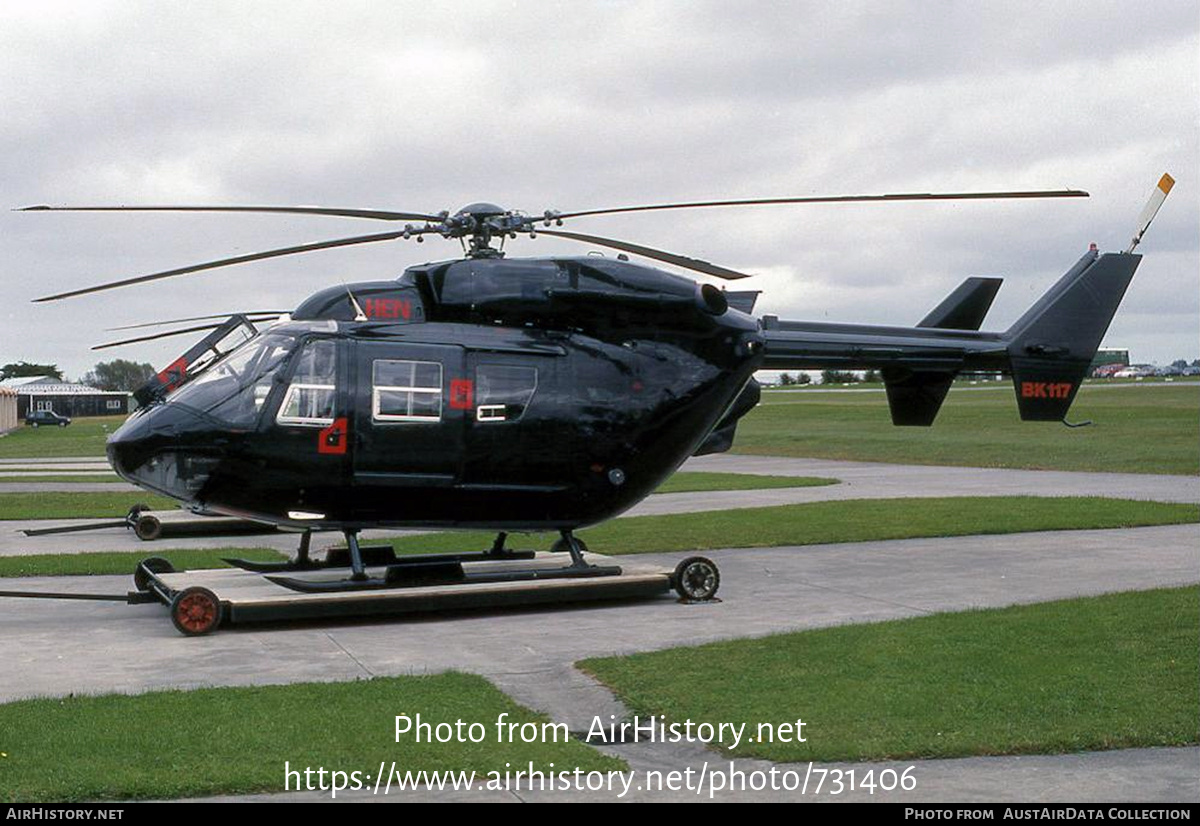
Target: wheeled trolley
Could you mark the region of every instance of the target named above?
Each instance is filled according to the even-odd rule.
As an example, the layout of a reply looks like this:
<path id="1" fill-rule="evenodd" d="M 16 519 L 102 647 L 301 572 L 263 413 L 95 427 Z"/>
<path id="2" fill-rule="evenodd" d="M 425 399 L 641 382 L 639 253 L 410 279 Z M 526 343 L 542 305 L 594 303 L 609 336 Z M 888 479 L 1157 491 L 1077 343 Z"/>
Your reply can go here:
<path id="1" fill-rule="evenodd" d="M 713 601 L 721 580 L 715 563 L 703 557 L 688 557 L 673 569 L 646 563 L 584 553 L 582 566 L 577 561 L 564 565 L 563 554 L 526 552 L 499 559 L 489 554 L 437 555 L 391 558 L 379 565 L 368 564 L 364 581 L 346 580 L 347 569 L 335 554 L 332 563 L 314 563 L 300 570 L 293 566 L 286 577 L 240 568 L 177 571 L 166 558 L 151 557 L 139 563 L 134 574 L 134 590 L 122 595 L 0 591 L 0 596 L 39 598 L 116 600 L 134 604 L 158 602 L 166 606 L 176 629 L 188 636 L 208 635 L 224 625 L 326 618 L 386 616 L 420 612 L 449 611 L 544 604 L 628 600 L 660 596 L 674 590 L 684 602 Z"/>

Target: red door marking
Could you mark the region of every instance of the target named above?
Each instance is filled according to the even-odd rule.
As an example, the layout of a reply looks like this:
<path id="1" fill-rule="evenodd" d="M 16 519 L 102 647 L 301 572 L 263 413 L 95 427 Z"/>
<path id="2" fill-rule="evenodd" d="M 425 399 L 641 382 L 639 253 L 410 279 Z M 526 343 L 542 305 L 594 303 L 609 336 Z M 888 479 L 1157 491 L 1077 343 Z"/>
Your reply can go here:
<path id="1" fill-rule="evenodd" d="M 347 418 L 343 417 L 334 419 L 334 423 L 318 432 L 318 454 L 326 454 L 342 455 L 347 452 L 348 436 Z"/>
<path id="2" fill-rule="evenodd" d="M 459 410 L 470 409 L 473 405 L 473 382 L 468 379 L 452 379 L 450 387 L 450 408 Z"/>

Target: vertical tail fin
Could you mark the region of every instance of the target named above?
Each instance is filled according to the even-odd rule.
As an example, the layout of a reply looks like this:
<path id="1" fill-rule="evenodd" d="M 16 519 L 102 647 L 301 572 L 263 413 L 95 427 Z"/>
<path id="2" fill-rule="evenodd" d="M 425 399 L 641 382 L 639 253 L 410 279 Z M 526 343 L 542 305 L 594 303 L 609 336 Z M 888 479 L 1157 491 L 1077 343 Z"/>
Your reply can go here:
<path id="1" fill-rule="evenodd" d="M 978 330 L 992 303 L 1003 279 L 999 278 L 969 277 L 916 325 L 920 327 L 969 330 Z"/>
<path id="2" fill-rule="evenodd" d="M 1139 217 L 1136 230 L 1130 245 L 1124 253 L 1097 255 L 1095 246 L 1010 328 L 1005 335 L 1020 414 L 1023 420 L 1063 420 L 1112 319 L 1140 262 L 1140 256 L 1133 252 L 1161 207 L 1174 184 L 1174 178 L 1164 173 Z"/>
<path id="3" fill-rule="evenodd" d="M 1092 360 L 1138 266 L 1141 256 L 1133 253 L 1098 254 L 1090 250 L 1005 333 L 1020 416 L 1025 421 L 1058 421 L 1065 417 Z"/>

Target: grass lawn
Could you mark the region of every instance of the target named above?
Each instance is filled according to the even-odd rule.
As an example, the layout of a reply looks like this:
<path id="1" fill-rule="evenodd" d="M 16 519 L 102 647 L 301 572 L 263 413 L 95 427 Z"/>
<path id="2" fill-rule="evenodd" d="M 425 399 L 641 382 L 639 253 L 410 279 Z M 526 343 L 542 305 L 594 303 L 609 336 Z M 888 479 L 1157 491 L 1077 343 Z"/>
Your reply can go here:
<path id="1" fill-rule="evenodd" d="M 163 549 L 149 547 L 144 551 L 114 552 L 95 552 L 72 554 L 43 554 L 8 557 L 0 557 L 0 577 L 97 575 L 120 574 L 132 575 L 139 561 L 151 556 L 164 556 L 179 570 L 220 568 L 231 567 L 222 562 L 223 557 L 240 558 L 258 561 L 278 561 L 285 556 L 271 548 Z"/>
<path id="2" fill-rule="evenodd" d="M 1198 743 L 1196 691 L 1200 676 L 1196 653 L 1200 643 L 1200 587 L 1128 593 L 808 631 L 630 656 L 586 660 L 578 665 L 605 683 L 638 715 L 665 714 L 669 721 L 745 722 L 752 738 L 759 723 L 805 722 L 806 743 L 746 743 L 722 756 L 755 757 L 777 761 L 848 761 L 1079 751 Z"/>
<path id="3" fill-rule="evenodd" d="M 578 533 L 592 551 L 610 555 L 828 543 L 938 536 L 1015 533 L 1030 531 L 1115 528 L 1200 521 L 1200 506 L 1089 497 L 950 497 L 910 499 L 865 499 L 615 519 Z M 425 553 L 483 550 L 489 548 L 495 535 L 482 532 L 448 532 L 397 539 L 393 544 L 400 553 Z M 548 550 L 557 534 L 532 534 L 511 537 L 510 548 Z"/>
<path id="4" fill-rule="evenodd" d="M 101 474 L 91 475 L 87 474 L 37 475 L 6 475 L 0 472 L 0 484 L 27 483 L 111 483 L 116 484 L 125 481 L 115 474 Z"/>
<path id="5" fill-rule="evenodd" d="M 108 434 L 116 430 L 125 420 L 127 416 L 73 418 L 72 424 L 64 428 L 52 427 L 35 428 L 24 426 L 0 438 L 0 459 L 15 458 L 103 457 L 106 453 L 105 445 Z"/>
<path id="6" fill-rule="evenodd" d="M 762 404 L 740 421 L 733 449 L 735 453 L 906 463 L 1146 473 L 1200 474 L 1200 385 L 1158 384 L 1131 387 L 1084 385 L 1070 413 L 1070 421 L 1094 420 L 1093 426 L 1071 430 L 1058 423 L 1020 422 L 1012 391 L 974 391 L 959 387 L 951 390 L 935 424 L 930 428 L 894 427 L 891 422 L 883 392 L 824 392 L 817 390 L 765 394 Z"/>
<path id="7" fill-rule="evenodd" d="M 69 492 L 0 493 L 0 520 L 66 519 L 77 518 L 118 519 L 123 518 L 134 504 L 145 504 L 156 510 L 175 510 L 180 504 L 172 499 L 140 491 L 96 492 Z"/>
<path id="8" fill-rule="evenodd" d="M 496 719 L 506 711 L 511 722 L 540 724 L 549 720 L 515 703 L 481 677 L 456 673 L 347 682 L 156 692 L 133 696 L 115 695 L 28 700 L 0 706 L 0 800 L 29 802 L 182 797 L 284 790 L 284 765 L 363 772 L 372 788 L 382 760 L 401 770 L 474 770 L 484 782 L 487 772 L 527 766 L 531 760 L 539 770 L 626 770 L 627 765 L 575 740 L 533 744 L 497 742 Z M 420 716 L 424 722 L 482 722 L 487 734 L 481 743 L 415 743 L 411 734 L 395 742 L 395 715 Z"/>
<path id="9" fill-rule="evenodd" d="M 756 489 L 805 487 L 837 484 L 839 480 L 830 478 L 818 477 L 783 476 L 712 472 L 683 472 L 676 473 L 666 480 L 655 492 L 666 493 L 743 490 Z"/>
<path id="10" fill-rule="evenodd" d="M 702 551 L 730 547 L 767 547 L 939 536 L 1015 533 L 1029 531 L 1115 528 L 1200 522 L 1200 506 L 1099 498 L 967 497 L 951 498 L 850 500 L 684 514 L 621 518 L 579 533 L 593 552 L 614 555 L 662 552 Z M 162 550 L 148 545 L 145 551 L 56 555 L 37 555 L 0 559 L 0 576 L 17 576 L 131 573 L 139 559 L 153 555 L 165 556 L 178 568 L 223 567 L 220 556 L 275 559 L 280 553 L 268 548 L 227 548 L 184 550 Z M 482 532 L 442 532 L 395 539 L 392 544 L 399 554 L 444 553 L 487 550 L 495 535 Z M 558 534 L 530 534 L 510 536 L 511 548 L 547 550 Z M 339 541 L 333 536 L 316 547 Z"/>

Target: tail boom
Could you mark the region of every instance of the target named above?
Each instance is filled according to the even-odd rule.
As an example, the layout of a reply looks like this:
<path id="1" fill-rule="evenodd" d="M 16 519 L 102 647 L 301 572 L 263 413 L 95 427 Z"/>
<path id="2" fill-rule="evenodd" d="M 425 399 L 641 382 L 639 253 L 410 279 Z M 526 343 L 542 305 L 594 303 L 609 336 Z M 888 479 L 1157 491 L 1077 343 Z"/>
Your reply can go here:
<path id="1" fill-rule="evenodd" d="M 1099 254 L 1090 250 L 1006 332 L 993 332 L 925 326 L 903 327 L 782 321 L 769 316 L 763 319 L 764 369 L 877 369 L 883 374 L 895 424 L 926 426 L 932 423 L 955 375 L 967 371 L 1011 373 L 1022 420 L 1063 420 L 1141 259 L 1134 253 Z"/>

